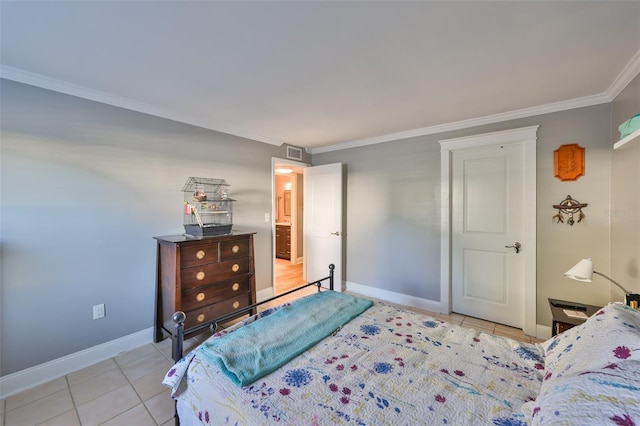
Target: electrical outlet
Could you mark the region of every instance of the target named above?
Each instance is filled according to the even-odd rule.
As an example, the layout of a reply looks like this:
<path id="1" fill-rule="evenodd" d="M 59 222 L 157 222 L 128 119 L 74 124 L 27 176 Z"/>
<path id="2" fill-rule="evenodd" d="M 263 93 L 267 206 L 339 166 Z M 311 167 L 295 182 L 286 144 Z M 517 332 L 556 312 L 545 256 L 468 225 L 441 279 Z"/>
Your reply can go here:
<path id="1" fill-rule="evenodd" d="M 267 224 L 270 220 L 270 215 L 268 212 L 264 214 L 264 220 Z"/>
<path id="2" fill-rule="evenodd" d="M 105 317 L 105 304 L 100 304 L 93 306 L 93 320 L 99 319 Z"/>

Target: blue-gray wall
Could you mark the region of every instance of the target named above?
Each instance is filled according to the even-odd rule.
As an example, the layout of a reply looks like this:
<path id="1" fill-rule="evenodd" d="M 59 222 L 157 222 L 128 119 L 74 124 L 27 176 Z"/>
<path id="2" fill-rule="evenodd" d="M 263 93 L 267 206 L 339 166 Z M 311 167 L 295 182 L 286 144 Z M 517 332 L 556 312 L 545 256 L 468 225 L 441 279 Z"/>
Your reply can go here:
<path id="1" fill-rule="evenodd" d="M 585 303 L 604 304 L 610 299 L 608 287 L 600 285 L 587 285 L 564 278 L 562 274 L 584 256 L 604 263 L 602 271 L 609 270 L 609 218 L 605 213 L 609 205 L 609 185 L 611 152 L 610 129 L 611 104 L 599 105 L 455 131 L 360 147 L 313 154 L 313 165 L 341 162 L 347 164 L 347 213 L 346 282 L 436 301 L 440 300 L 440 152 L 439 140 L 535 125 L 539 125 L 537 150 L 537 324 L 551 326 L 551 318 L 547 297 L 581 301 Z M 586 175 L 573 182 L 562 182 L 554 177 L 553 151 L 561 145 L 577 143 L 586 149 Z M 590 205 L 585 210 L 587 222 L 572 226 L 553 224 L 550 218 L 558 212 L 551 207 L 563 200 L 568 195 Z"/>
<path id="2" fill-rule="evenodd" d="M 285 157 L 284 149 L 81 99 L 1 79 L 1 191 L 0 218 L 1 280 L 0 305 L 1 332 L 0 375 L 5 375 L 152 327 L 155 271 L 155 242 L 151 237 L 181 232 L 182 185 L 189 176 L 221 177 L 228 180 L 236 202 L 234 220 L 236 228 L 256 231 L 256 276 L 259 290 L 271 286 L 272 262 L 271 229 L 263 214 L 271 211 L 271 157 Z M 606 285 L 583 285 L 563 278 L 561 274 L 579 259 L 589 255 L 609 273 L 610 251 L 609 201 L 610 193 L 612 105 L 606 104 L 469 129 L 313 155 L 313 165 L 342 162 L 346 169 L 346 281 L 431 300 L 439 300 L 440 236 L 440 156 L 438 140 L 539 124 L 537 154 L 538 289 L 537 324 L 551 325 L 546 297 L 566 298 L 587 303 L 605 303 L 611 296 Z M 575 182 L 561 182 L 553 177 L 553 151 L 563 144 L 577 143 L 586 148 L 586 175 Z M 568 194 L 587 203 L 587 223 L 573 226 L 552 224 L 553 206 Z M 106 303 L 107 318 L 93 322 L 90 308 L 97 303 Z M 628 115 L 638 104 L 632 104 L 619 114 Z"/>
<path id="3" fill-rule="evenodd" d="M 1 223 L 0 228 L 1 258 L 1 374 L 5 375 L 149 328 L 153 325 L 156 251 L 153 236 L 182 233 L 182 187 L 189 176 L 224 178 L 230 183 L 231 195 L 235 199 L 234 228 L 255 231 L 256 277 L 258 289 L 271 286 L 272 266 L 271 226 L 264 221 L 264 213 L 271 213 L 271 157 L 285 157 L 284 148 L 239 138 L 2 79 L 1 84 Z M 92 320 L 92 305 L 106 303 L 105 319 Z"/>
<path id="4" fill-rule="evenodd" d="M 609 211 L 611 219 L 611 277 L 617 281 L 626 289 L 636 293 L 640 293 L 640 138 L 613 152 L 612 161 L 611 194 L 611 207 Z M 635 115 L 640 114 L 640 74 L 613 101 L 612 122 L 612 139 L 617 142 L 620 138 L 618 126 Z M 619 296 L 620 292 L 613 287 L 612 292 Z"/>

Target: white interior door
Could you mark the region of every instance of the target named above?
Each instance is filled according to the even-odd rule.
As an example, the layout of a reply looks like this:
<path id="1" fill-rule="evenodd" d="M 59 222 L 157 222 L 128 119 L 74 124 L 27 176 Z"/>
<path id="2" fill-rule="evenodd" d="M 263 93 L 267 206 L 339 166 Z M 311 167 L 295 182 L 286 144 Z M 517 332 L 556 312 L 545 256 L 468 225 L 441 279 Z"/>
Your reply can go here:
<path id="1" fill-rule="evenodd" d="M 520 315 L 524 320 L 516 318 L 515 324 L 524 323 L 523 331 L 529 335 L 537 336 L 536 311 L 536 250 L 536 146 L 538 125 L 520 128 L 450 139 L 440 141 L 441 149 L 442 196 L 441 273 L 441 312 L 450 314 L 453 303 L 454 283 L 457 283 L 458 298 L 465 297 L 476 300 L 484 307 L 479 310 L 469 302 L 465 308 L 460 308 L 456 302 L 456 310 L 469 308 L 472 315 L 510 324 L 510 320 L 502 319 L 498 312 L 505 302 L 486 300 L 490 298 L 506 300 L 507 305 L 514 296 L 508 288 L 510 277 L 516 269 L 507 269 L 510 260 L 523 263 L 522 274 L 517 280 L 523 283 L 523 307 Z M 476 197 L 475 205 L 465 211 L 459 209 L 465 199 L 453 194 L 455 185 L 457 194 L 464 195 L 464 183 L 459 165 L 455 184 L 453 179 L 454 158 L 459 151 L 484 147 L 490 147 L 495 152 L 513 144 L 522 145 L 522 178 L 520 204 L 512 197 L 515 183 L 509 182 L 502 197 L 497 191 L 492 196 L 501 203 L 491 204 Z M 492 242 L 495 247 L 478 248 L 479 252 L 484 250 L 486 257 L 494 256 L 492 260 L 495 265 L 502 264 L 495 259 L 502 257 L 505 266 L 501 274 L 502 292 L 495 283 L 489 283 L 493 288 L 485 292 L 480 282 L 468 276 L 479 271 L 480 275 L 493 273 L 494 266 L 480 264 L 482 254 L 473 258 L 473 246 L 469 247 L 467 260 L 463 260 L 463 249 L 461 244 L 467 242 L 460 234 L 478 227 L 476 235 L 493 234 L 503 234 L 490 231 L 497 226 L 496 214 L 500 215 L 502 223 L 510 221 L 513 211 L 519 211 L 523 214 L 521 235 L 514 235 L 511 223 L 505 226 L 504 239 Z M 488 164 L 470 164 L 469 173 L 477 173 Z M 513 248 L 505 249 L 504 245 L 512 245 L 517 241 L 521 243 L 521 252 L 516 254 Z M 503 166 L 503 170 L 514 171 L 519 166 Z M 477 217 L 489 219 L 486 225 L 478 223 Z M 492 178 L 486 177 L 479 180 L 487 183 Z M 469 184 L 472 180 L 468 175 L 465 181 Z M 466 187 L 467 191 L 473 192 L 473 187 Z M 464 278 L 470 278 L 465 285 Z M 498 253 L 502 249 L 506 251 L 502 254 Z M 472 194 L 468 199 L 475 199 Z"/>
<path id="2" fill-rule="evenodd" d="M 452 153 L 452 307 L 455 312 L 521 328 L 523 324 L 524 282 L 523 231 L 523 143 L 457 150 Z"/>
<path id="3" fill-rule="evenodd" d="M 334 290 L 342 292 L 342 264 L 343 230 L 342 223 L 343 207 L 342 181 L 343 183 L 342 163 L 331 164 L 304 168 L 304 238 L 305 260 L 304 265 L 306 281 L 311 282 L 327 276 L 329 264 L 335 264 L 334 277 Z"/>

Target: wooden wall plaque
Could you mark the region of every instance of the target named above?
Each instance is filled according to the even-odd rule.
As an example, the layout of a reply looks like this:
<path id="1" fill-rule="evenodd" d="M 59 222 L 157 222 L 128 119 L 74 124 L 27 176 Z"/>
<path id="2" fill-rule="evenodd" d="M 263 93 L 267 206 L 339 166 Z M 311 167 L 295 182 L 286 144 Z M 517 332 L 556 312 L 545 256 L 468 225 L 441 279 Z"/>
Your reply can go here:
<path id="1" fill-rule="evenodd" d="M 574 181 L 584 175 L 585 165 L 585 148 L 581 147 L 577 144 L 569 144 L 565 145 L 561 145 L 558 149 L 554 151 L 554 169 L 555 177 L 559 178 L 562 181 Z"/>

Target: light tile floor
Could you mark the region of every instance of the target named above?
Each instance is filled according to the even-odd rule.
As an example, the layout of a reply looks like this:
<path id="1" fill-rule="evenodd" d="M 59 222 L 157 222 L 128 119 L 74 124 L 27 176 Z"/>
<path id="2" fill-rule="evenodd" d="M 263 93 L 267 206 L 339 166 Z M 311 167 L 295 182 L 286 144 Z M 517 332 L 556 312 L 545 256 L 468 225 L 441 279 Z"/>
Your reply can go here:
<path id="1" fill-rule="evenodd" d="M 15 395 L 0 401 L 0 425 L 5 426 L 59 425 L 63 426 L 84 425 L 126 426 L 131 425 L 140 426 L 173 425 L 173 404 L 168 389 L 161 384 L 161 380 L 172 365 L 170 340 L 166 339 L 157 344 L 149 344 Z M 444 315 L 413 309 L 419 312 L 447 322 L 522 341 L 534 343 L 541 340 L 526 335 L 518 329 L 458 314 Z M 190 339 L 185 345 L 185 351 L 202 342 L 207 336 L 203 334 Z M 282 302 L 316 291 L 313 286 L 295 295 L 285 296 Z"/>

